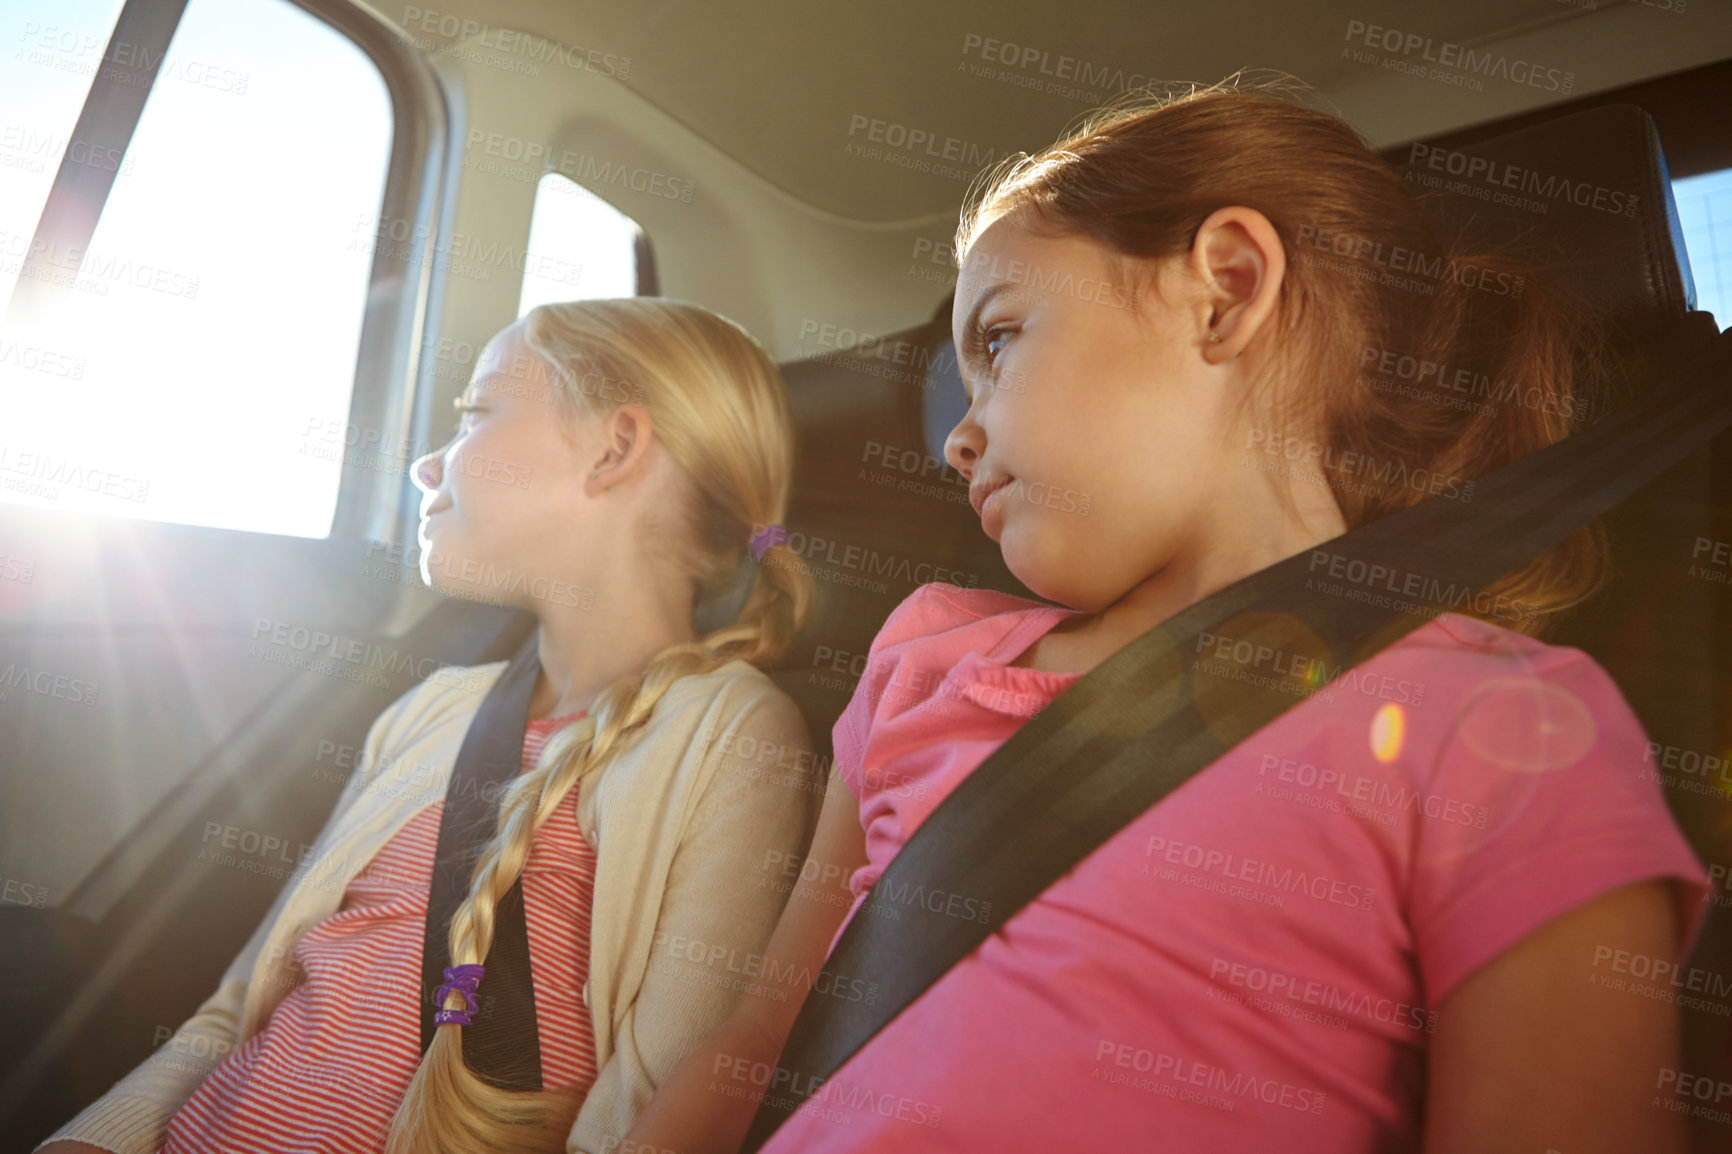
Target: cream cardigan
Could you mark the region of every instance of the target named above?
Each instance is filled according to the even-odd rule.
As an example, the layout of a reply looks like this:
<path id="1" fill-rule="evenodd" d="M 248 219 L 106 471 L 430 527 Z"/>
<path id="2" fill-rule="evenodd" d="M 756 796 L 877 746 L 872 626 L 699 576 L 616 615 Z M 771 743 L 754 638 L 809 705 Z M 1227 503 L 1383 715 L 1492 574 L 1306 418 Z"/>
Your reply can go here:
<path id="1" fill-rule="evenodd" d="M 784 905 L 781 864 L 807 853 L 824 789 L 802 712 L 764 672 L 740 659 L 673 683 L 634 740 L 579 790 L 580 825 L 596 850 L 589 980 L 583 993 L 592 1012 L 598 1073 L 565 1144 L 568 1154 L 601 1154 L 616 1147 L 656 1088 L 728 1015 Z M 415 813 L 444 796 L 459 746 L 481 701 L 508 663 L 445 670 L 398 698 L 370 727 L 359 762 L 322 833 L 213 994 L 153 1055 L 47 1140 L 74 1139 L 123 1154 L 155 1154 L 172 1116 L 230 1050 L 258 1032 L 295 981 L 292 947 L 303 932 L 338 909 L 346 885 Z"/>

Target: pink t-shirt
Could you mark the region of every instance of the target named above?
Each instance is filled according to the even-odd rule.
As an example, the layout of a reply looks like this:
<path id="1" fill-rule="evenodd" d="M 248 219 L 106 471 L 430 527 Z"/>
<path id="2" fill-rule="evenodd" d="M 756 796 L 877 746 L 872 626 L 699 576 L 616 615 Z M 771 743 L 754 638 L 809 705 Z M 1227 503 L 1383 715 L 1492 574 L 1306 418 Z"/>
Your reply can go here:
<path id="1" fill-rule="evenodd" d="M 856 1053 L 764 1147 L 765 1154 L 932 1149 L 1026 1151 L 1163 1149 L 1178 1152 L 1368 1152 L 1419 1148 L 1427 1044 L 1439 1004 L 1462 979 L 1553 917 L 1619 886 L 1662 877 L 1675 882 L 1682 959 L 1700 930 L 1708 877 L 1643 767 L 1644 731 L 1609 675 L 1578 649 L 1554 646 L 1460 615 L 1444 613 L 1288 710 L 1138 817 L 1012 918 Z M 951 790 L 1034 713 L 1080 677 L 1007 664 L 1073 610 L 936 582 L 918 588 L 883 625 L 853 699 L 834 729 L 835 766 L 858 800 L 870 863 L 850 878 L 855 910 L 902 844 Z"/>

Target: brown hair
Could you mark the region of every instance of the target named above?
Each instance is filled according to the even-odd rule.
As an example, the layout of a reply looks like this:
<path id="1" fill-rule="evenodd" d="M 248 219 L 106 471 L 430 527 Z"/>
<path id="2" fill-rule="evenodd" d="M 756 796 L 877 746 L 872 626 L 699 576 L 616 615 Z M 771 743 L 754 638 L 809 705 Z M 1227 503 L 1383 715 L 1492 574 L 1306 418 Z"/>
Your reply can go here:
<path id="1" fill-rule="evenodd" d="M 1085 235 L 1112 250 L 1122 279 L 1149 273 L 1153 262 L 1187 253 L 1203 220 L 1219 208 L 1244 205 L 1265 215 L 1281 239 L 1288 259 L 1274 325 L 1257 339 L 1273 341 L 1265 370 L 1243 399 L 1259 398 L 1277 430 L 1302 429 L 1324 461 L 1352 462 L 1395 483 L 1380 487 L 1326 474 L 1349 530 L 1403 509 L 1436 492 L 1471 500 L 1471 479 L 1567 436 L 1604 409 L 1608 361 L 1603 330 L 1568 287 L 1503 245 L 1480 245 L 1462 230 L 1438 237 L 1400 175 L 1345 121 L 1287 99 L 1306 88 L 1290 78 L 1242 84 L 1237 74 L 1215 85 L 1174 92 L 1135 91 L 1084 118 L 1079 127 L 1037 154 L 1008 157 L 971 187 L 954 245 L 958 264 L 987 224 L 1014 211 L 1043 235 Z M 1606 581 L 1610 547 L 1597 520 L 1483 590 L 1504 596 L 1504 612 L 1482 612 L 1466 601 L 1456 610 L 1538 637 L 1558 611 L 1588 600 Z M 1388 353 L 1401 365 L 1476 369 L 1503 403 L 1459 408 L 1435 371 L 1430 382 L 1365 379 L 1361 366 Z"/>

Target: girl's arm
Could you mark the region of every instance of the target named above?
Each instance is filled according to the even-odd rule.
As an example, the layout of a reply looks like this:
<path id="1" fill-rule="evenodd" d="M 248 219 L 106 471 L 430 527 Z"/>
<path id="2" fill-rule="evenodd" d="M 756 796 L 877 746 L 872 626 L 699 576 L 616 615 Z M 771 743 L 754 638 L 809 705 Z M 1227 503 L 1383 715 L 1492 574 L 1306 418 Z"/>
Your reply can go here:
<path id="1" fill-rule="evenodd" d="M 830 943 L 848 911 L 834 879 L 845 879 L 868 861 L 855 797 L 832 771 L 809 859 L 814 868 L 803 869 L 765 951 L 764 974 L 798 974 L 798 984 L 782 983 L 786 1000 L 748 994 L 741 998 L 730 1017 L 674 1071 L 639 1116 L 615 1154 L 651 1154 L 668 1149 L 683 1154 L 735 1154 L 747 1132 L 764 1088 L 761 1073 L 775 1064 L 813 978 L 822 967 Z"/>
<path id="2" fill-rule="evenodd" d="M 1424 1154 L 1628 1154 L 1687 1154 L 1687 1132 L 1682 1116 L 1655 1102 L 1692 1102 L 1675 1094 L 1679 1069 L 1677 1014 L 1671 1002 L 1603 984 L 1613 971 L 1603 961 L 1618 952 L 1672 961 L 1678 936 L 1672 892 L 1665 882 L 1650 881 L 1609 891 L 1547 922 L 1459 983 L 1440 1003 L 1430 1047 Z"/>
<path id="3" fill-rule="evenodd" d="M 636 907 L 654 909 L 653 932 L 641 933 L 642 977 L 605 991 L 591 1005 L 592 1015 L 614 1014 L 611 1050 L 588 1090 L 566 1141 L 568 1154 L 613 1154 L 644 1108 L 754 989 L 785 988 L 764 966 L 764 952 L 787 902 L 793 879 L 781 871 L 810 851 L 825 781 L 811 759 L 796 756 L 791 767 L 786 755 L 812 749 L 802 710 L 786 694 L 772 687 L 719 712 L 729 719 L 709 743 L 704 781 L 663 878 L 616 879 L 606 895 L 603 874 L 628 867 L 608 860 L 608 838 L 672 836 L 670 823 L 657 819 L 652 833 L 598 828 L 602 849 L 597 868 L 595 924 L 619 915 L 615 905 L 626 892 Z M 647 793 L 622 795 L 621 806 L 670 805 Z M 591 966 L 609 964 L 592 954 Z"/>

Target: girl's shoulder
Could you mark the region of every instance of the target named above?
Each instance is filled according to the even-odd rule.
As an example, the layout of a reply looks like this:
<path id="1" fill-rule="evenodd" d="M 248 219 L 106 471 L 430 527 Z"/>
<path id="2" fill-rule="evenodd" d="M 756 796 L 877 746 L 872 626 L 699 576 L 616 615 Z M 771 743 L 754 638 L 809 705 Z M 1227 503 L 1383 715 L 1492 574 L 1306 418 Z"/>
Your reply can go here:
<path id="1" fill-rule="evenodd" d="M 1400 705 L 1400 721 L 1409 741 L 1437 756 L 1425 759 L 1436 769 L 1440 757 L 1471 757 L 1505 765 L 1571 765 L 1591 753 L 1609 765 L 1626 766 L 1642 762 L 1648 735 L 1612 675 L 1583 649 L 1549 643 L 1464 614 L 1444 613 L 1373 656 L 1359 669 L 1333 679 L 1329 688 L 1340 691 L 1336 700 L 1351 711 L 1353 701 L 1373 712 Z"/>
<path id="2" fill-rule="evenodd" d="M 1453 612 L 1444 612 L 1415 632 L 1422 633 L 1428 629 L 1443 636 L 1434 639 L 1446 645 L 1463 647 L 1482 652 L 1508 655 L 1548 653 L 1582 653 L 1570 647 L 1554 645 L 1479 618 Z"/>
<path id="3" fill-rule="evenodd" d="M 798 712 L 798 706 L 769 673 L 743 658 L 734 658 L 710 670 L 684 677 L 669 687 L 658 708 L 719 708 L 731 714 L 767 709 L 783 712 Z"/>
<path id="4" fill-rule="evenodd" d="M 377 739 L 385 746 L 401 746 L 408 742 L 423 740 L 449 727 L 460 724 L 466 726 L 509 663 L 503 660 L 474 666 L 441 666 L 426 678 L 402 694 L 381 713 L 374 726 L 381 728 Z"/>
<path id="5" fill-rule="evenodd" d="M 812 761 L 810 731 L 801 706 L 764 670 L 742 658 L 733 658 L 712 669 L 682 677 L 668 687 L 626 750 L 622 750 L 622 759 L 646 767 L 655 776 L 670 770 L 675 777 L 702 780 L 718 762 L 732 767 L 742 759 L 774 755 L 779 759 L 808 767 Z"/>
<path id="6" fill-rule="evenodd" d="M 405 693 L 391 708 L 407 713 L 442 716 L 476 710 L 509 665 L 508 659 L 472 666 L 446 666 Z M 680 678 L 664 694 L 663 701 L 682 701 L 707 698 L 724 689 L 733 689 L 749 692 L 781 691 L 769 675 L 743 658 L 734 658 L 710 670 Z"/>
<path id="7" fill-rule="evenodd" d="M 1478 618 L 1450 612 L 1441 614 L 1372 657 L 1367 664 L 1424 677 L 1445 689 L 1459 689 L 1509 680 L 1542 682 L 1572 687 L 1601 696 L 1607 693 L 1618 696 L 1617 686 L 1609 674 L 1587 653 L 1573 646 L 1552 644 Z"/>
<path id="8" fill-rule="evenodd" d="M 1589 654 L 1575 647 L 1552 644 L 1475 617 L 1445 612 L 1372 656 L 1354 674 L 1368 678 L 1400 677 L 1411 683 L 1415 700 L 1458 699 L 1489 687 L 1506 687 L 1513 682 L 1543 682 L 1592 699 L 1592 704 L 1627 713 L 1628 708 L 1614 680 Z M 1009 633 L 1029 614 L 1063 607 L 997 591 L 934 582 L 921 585 L 892 611 L 871 643 L 869 668 L 881 670 L 911 658 L 939 661 L 968 649 L 986 651 L 1001 635 Z"/>
<path id="9" fill-rule="evenodd" d="M 1290 729 L 1299 753 L 1366 787 L 1352 794 L 1361 822 L 1365 812 L 1392 814 L 1401 821 L 1402 887 L 1404 913 L 1413 929 L 1429 1003 L 1435 1007 L 1468 974 L 1556 915 L 1620 886 L 1657 878 L 1674 880 L 1680 957 L 1688 954 L 1706 913 L 1707 874 L 1671 814 L 1644 727 L 1610 673 L 1582 649 L 1545 642 L 1482 619 L 1446 612 L 1366 660 L 1356 683 L 1338 677 L 1331 708 Z"/>
<path id="10" fill-rule="evenodd" d="M 1032 613 L 1049 612 L 1062 607 L 996 591 L 934 582 L 922 584 L 890 613 L 871 643 L 865 667 L 848 706 L 832 731 L 839 766 L 849 756 L 841 751 L 856 749 L 867 732 L 883 718 L 880 707 L 899 712 L 913 708 L 926 696 L 936 691 L 941 680 L 970 654 L 993 653 Z M 891 686 L 901 686 L 900 692 L 890 693 Z"/>
<path id="11" fill-rule="evenodd" d="M 789 731 L 805 723 L 797 703 L 763 670 L 739 657 L 709 670 L 680 678 L 667 688 L 645 726 L 645 736 L 654 740 L 668 740 L 677 735 L 686 742 L 701 718 L 724 726 L 749 713 Z M 474 666 L 444 668 L 403 694 L 380 716 L 382 745 L 402 747 L 407 742 L 423 741 L 448 729 L 459 739 L 510 662 L 503 660 Z"/>

